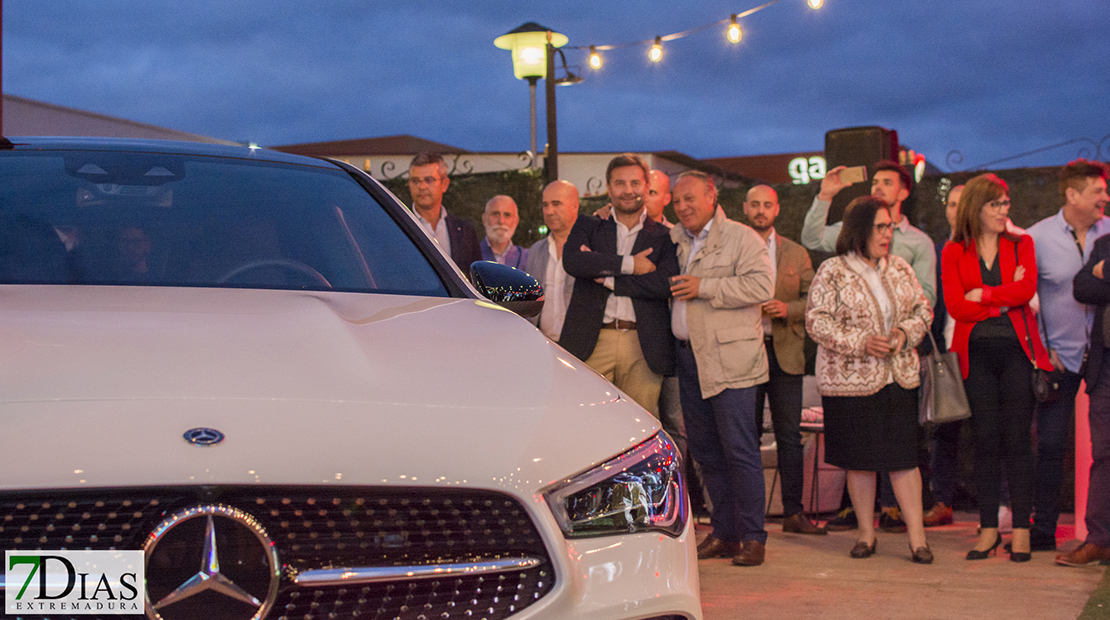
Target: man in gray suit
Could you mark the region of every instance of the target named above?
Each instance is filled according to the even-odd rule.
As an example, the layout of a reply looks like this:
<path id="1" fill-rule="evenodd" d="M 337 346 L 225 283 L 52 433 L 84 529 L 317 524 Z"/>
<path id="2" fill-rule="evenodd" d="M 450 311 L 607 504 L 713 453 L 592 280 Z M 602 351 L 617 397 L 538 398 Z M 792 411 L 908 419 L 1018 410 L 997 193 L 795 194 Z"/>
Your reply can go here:
<path id="1" fill-rule="evenodd" d="M 565 180 L 556 180 L 545 187 L 542 197 L 542 207 L 544 222 L 549 231 L 549 235 L 533 244 L 528 250 L 525 270 L 543 285 L 545 293 L 545 301 L 541 315 L 531 320 L 551 339 L 558 342 L 574 286 L 574 278 L 565 272 L 562 262 L 564 245 L 579 214 L 579 194 L 575 185 Z"/>

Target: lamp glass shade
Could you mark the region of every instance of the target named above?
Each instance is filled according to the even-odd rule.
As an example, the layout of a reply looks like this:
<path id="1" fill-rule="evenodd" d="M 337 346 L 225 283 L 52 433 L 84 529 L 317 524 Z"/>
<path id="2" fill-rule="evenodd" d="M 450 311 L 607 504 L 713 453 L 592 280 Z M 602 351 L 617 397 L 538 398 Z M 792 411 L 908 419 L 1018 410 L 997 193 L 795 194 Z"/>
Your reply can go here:
<path id="1" fill-rule="evenodd" d="M 511 50 L 515 77 L 519 79 L 544 78 L 546 74 L 546 54 L 547 34 L 548 30 L 541 27 L 535 30 L 527 30 L 523 27 L 499 37 L 494 42 L 498 48 Z M 569 41 L 568 36 L 552 31 L 552 46 L 557 47 L 563 47 Z"/>

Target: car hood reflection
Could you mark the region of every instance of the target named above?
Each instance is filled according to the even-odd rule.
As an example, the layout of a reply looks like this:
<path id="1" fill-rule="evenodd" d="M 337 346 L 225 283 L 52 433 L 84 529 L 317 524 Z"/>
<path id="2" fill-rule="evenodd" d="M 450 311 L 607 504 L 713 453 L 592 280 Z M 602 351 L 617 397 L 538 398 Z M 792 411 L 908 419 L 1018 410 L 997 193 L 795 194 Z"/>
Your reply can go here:
<path id="1" fill-rule="evenodd" d="M 8 488 L 112 484 L 303 483 L 438 485 L 461 484 L 530 490 L 614 455 L 614 436 L 633 446 L 658 430 L 655 421 L 599 377 L 514 314 L 470 299 L 439 299 L 347 293 L 121 287 L 34 287 L 0 286 L 0 382 L 0 412 L 6 429 L 0 443 L 9 463 L 35 463 L 35 467 L 7 467 L 0 475 L 0 484 Z M 228 436 L 219 446 L 199 447 L 188 444 L 181 434 L 194 427 L 214 427 Z M 91 448 L 120 457 L 98 471 L 74 459 Z M 328 459 L 303 462 L 299 454 L 329 454 Z"/>

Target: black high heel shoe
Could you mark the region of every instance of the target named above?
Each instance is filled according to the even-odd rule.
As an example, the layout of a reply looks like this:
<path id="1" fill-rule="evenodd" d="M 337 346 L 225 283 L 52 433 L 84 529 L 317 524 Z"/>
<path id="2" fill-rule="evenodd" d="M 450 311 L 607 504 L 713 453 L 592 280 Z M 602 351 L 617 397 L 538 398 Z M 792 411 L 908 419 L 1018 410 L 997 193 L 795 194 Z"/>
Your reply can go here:
<path id="1" fill-rule="evenodd" d="M 993 553 L 997 554 L 997 550 L 1001 543 L 1002 539 L 1000 534 L 996 534 L 996 540 L 989 549 L 982 551 L 975 549 L 968 552 L 966 556 L 966 560 L 980 560 L 988 558 Z M 1011 554 L 1011 559 L 1013 558 L 1013 554 Z"/>
<path id="2" fill-rule="evenodd" d="M 1010 556 L 1010 561 L 1015 562 L 1027 562 L 1031 560 L 1031 552 L 1014 552 L 1011 547 Z"/>

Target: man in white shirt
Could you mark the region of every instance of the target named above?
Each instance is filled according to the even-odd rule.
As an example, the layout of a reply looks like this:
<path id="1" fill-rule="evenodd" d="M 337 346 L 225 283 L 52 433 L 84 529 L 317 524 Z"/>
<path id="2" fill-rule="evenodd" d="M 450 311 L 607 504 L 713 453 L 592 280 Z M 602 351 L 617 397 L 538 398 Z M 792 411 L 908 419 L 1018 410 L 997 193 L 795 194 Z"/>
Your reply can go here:
<path id="1" fill-rule="evenodd" d="M 563 252 L 565 244 L 579 212 L 579 197 L 577 187 L 565 180 L 557 180 L 547 185 L 543 191 L 542 206 L 544 222 L 549 231 L 548 235 L 531 246 L 528 251 L 525 271 L 538 280 L 544 288 L 545 299 L 543 308 L 539 316 L 531 320 L 552 340 L 558 341 L 562 331 L 567 309 L 574 286 L 574 278 L 568 275 L 563 267 Z"/>
<path id="2" fill-rule="evenodd" d="M 418 222 L 428 235 L 436 241 L 468 278 L 470 264 L 481 259 L 481 253 L 474 227 L 470 222 L 448 214 L 442 203 L 442 198 L 450 183 L 445 162 L 440 155 L 433 153 L 420 153 L 410 162 L 408 183 L 413 202 L 413 209 Z"/>
<path id="3" fill-rule="evenodd" d="M 669 325 L 669 277 L 678 273 L 674 246 L 665 227 L 648 218 L 643 205 L 650 170 L 639 156 L 625 154 L 612 159 L 605 174 L 613 216 L 607 219 L 580 214 L 568 239 L 564 253 L 564 268 L 576 281 L 559 344 L 607 378 L 652 414 L 658 416 L 658 402 L 662 377 L 674 373 L 674 347 Z"/>

